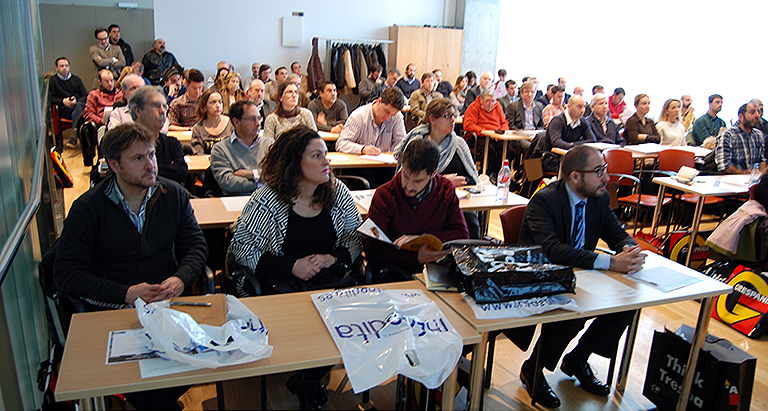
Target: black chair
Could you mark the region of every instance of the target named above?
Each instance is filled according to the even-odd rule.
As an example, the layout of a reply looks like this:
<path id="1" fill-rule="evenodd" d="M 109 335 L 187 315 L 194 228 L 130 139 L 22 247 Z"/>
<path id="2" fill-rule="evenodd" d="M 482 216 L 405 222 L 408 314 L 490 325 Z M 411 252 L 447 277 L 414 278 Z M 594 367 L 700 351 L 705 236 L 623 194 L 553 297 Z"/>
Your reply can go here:
<path id="1" fill-rule="evenodd" d="M 352 175 L 337 175 L 336 178 L 343 182 L 350 190 L 365 190 L 370 189 L 370 184 L 368 180 L 363 177 Z"/>
<path id="2" fill-rule="evenodd" d="M 57 239 L 46 252 L 38 265 L 39 281 L 45 299 L 46 309 L 46 317 L 48 324 L 50 335 L 54 344 L 63 348 L 65 344 L 71 318 L 74 313 L 81 313 L 86 311 L 86 303 L 79 297 L 73 294 L 61 291 L 56 288 L 53 277 L 54 266 L 55 258 L 59 240 Z"/>

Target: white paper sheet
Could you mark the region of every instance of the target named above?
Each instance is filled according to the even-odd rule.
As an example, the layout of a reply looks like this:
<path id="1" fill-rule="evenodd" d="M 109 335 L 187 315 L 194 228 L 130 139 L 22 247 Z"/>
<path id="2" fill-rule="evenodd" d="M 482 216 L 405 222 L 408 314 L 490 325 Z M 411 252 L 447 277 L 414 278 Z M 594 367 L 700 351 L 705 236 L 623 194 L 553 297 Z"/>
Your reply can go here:
<path id="1" fill-rule="evenodd" d="M 241 212 L 247 202 L 250 198 L 250 196 L 235 196 L 231 197 L 221 197 L 221 201 L 228 212 Z"/>
<path id="2" fill-rule="evenodd" d="M 174 360 L 167 360 L 160 358 L 153 358 L 139 361 L 140 371 L 142 378 L 148 378 L 172 374 L 200 369 L 205 367 L 200 367 Z"/>
<path id="3" fill-rule="evenodd" d="M 132 329 L 126 330 L 110 331 L 105 364 L 112 364 L 124 362 L 135 361 L 151 358 L 158 358 L 154 351 L 148 348 L 149 341 L 143 329 Z"/>
<path id="4" fill-rule="evenodd" d="M 350 191 L 356 204 L 362 208 L 367 211 L 370 209 L 371 203 L 372 198 L 375 192 L 375 189 L 368 190 L 360 190 Z"/>
<path id="5" fill-rule="evenodd" d="M 695 278 L 681 272 L 675 270 L 669 267 L 653 267 L 655 268 L 644 269 L 635 273 L 625 275 L 625 277 L 646 284 L 650 285 L 666 293 L 701 281 L 701 279 Z"/>
<path id="6" fill-rule="evenodd" d="M 380 162 L 390 164 L 396 164 L 397 162 L 393 155 L 394 154 L 382 153 L 376 156 L 370 155 L 361 155 L 360 158 L 363 159 Z"/>
<path id="7" fill-rule="evenodd" d="M 605 301 L 629 298 L 639 295 L 639 291 L 601 272 L 593 270 L 585 270 L 576 273 L 578 290 L 583 291 L 598 297 Z"/>
<path id="8" fill-rule="evenodd" d="M 328 153 L 327 156 L 331 163 L 336 162 L 347 162 L 351 161 L 350 158 L 343 154 L 339 153 Z"/>

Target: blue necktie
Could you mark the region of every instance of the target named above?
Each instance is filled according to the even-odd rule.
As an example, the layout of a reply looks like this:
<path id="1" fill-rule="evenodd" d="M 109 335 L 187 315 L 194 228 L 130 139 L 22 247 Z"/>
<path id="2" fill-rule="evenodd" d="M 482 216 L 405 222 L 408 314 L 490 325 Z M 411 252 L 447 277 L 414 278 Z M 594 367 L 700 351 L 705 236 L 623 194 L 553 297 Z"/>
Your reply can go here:
<path id="1" fill-rule="evenodd" d="M 585 205 L 584 201 L 579 201 L 575 206 L 575 213 L 573 225 L 572 238 L 572 244 L 574 248 L 579 249 L 583 248 L 584 214 L 584 209 Z"/>

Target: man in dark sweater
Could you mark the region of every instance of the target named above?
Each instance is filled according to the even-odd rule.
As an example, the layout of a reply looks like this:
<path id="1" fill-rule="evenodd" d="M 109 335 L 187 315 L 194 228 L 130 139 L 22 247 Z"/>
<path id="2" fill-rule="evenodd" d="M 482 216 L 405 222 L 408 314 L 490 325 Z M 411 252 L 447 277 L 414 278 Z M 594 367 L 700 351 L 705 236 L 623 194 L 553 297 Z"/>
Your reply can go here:
<path id="1" fill-rule="evenodd" d="M 439 152 L 434 143 L 427 139 L 417 139 L 410 142 L 403 153 L 401 159 L 402 168 L 394 178 L 377 189 L 372 199 L 368 217 L 375 222 L 396 245 L 401 245 L 423 234 L 432 234 L 444 242 L 457 239 L 467 239 L 469 235 L 468 229 L 455 192 L 455 188 L 450 181 L 437 173 L 439 158 Z M 392 264 L 410 274 L 422 271 L 422 264 L 438 261 L 450 251 L 431 251 L 425 243 L 418 251 L 401 250 L 383 242 L 365 237 L 366 255 L 370 261 L 381 266 Z"/>
<path id="2" fill-rule="evenodd" d="M 142 86 L 135 90 L 128 102 L 131 115 L 134 121 L 147 127 L 152 133 L 156 140 L 156 156 L 158 171 L 160 176 L 182 183 L 186 178 L 188 167 L 185 161 L 181 144 L 176 138 L 168 136 L 159 132 L 165 123 L 167 107 L 166 99 L 161 87 L 157 86 Z"/>
<path id="3" fill-rule="evenodd" d="M 82 81 L 78 76 L 71 74 L 70 69 L 70 61 L 65 57 L 58 57 L 55 62 L 56 75 L 49 79 L 49 102 L 58 106 L 61 118 L 69 119 L 75 122 L 82 112 L 85 106 L 88 93 Z"/>
<path id="4" fill-rule="evenodd" d="M 207 247 L 201 230 L 196 221 L 185 190 L 176 183 L 157 176 L 154 137 L 147 128 L 130 122 L 107 132 L 102 141 L 100 148 L 110 167 L 110 175 L 75 201 L 64 224 L 56 255 L 54 270 L 54 280 L 58 288 L 78 295 L 97 308 L 121 308 L 134 305 L 138 297 L 147 302 L 161 301 L 178 296 L 187 291 L 203 270 L 207 255 Z M 188 387 L 173 388 L 126 394 L 126 398 L 138 409 L 180 409 L 176 401 Z"/>
<path id="5" fill-rule="evenodd" d="M 575 96 L 570 99 L 570 103 L 567 110 L 552 119 L 548 125 L 545 138 L 540 140 L 537 150 L 545 157 L 542 164 L 545 171 L 557 172 L 560 157 L 550 152 L 553 147 L 561 148 L 567 150 L 584 143 L 593 142 L 597 141 L 586 119 L 582 119 L 585 109 L 585 104 L 582 98 L 578 96 Z"/>

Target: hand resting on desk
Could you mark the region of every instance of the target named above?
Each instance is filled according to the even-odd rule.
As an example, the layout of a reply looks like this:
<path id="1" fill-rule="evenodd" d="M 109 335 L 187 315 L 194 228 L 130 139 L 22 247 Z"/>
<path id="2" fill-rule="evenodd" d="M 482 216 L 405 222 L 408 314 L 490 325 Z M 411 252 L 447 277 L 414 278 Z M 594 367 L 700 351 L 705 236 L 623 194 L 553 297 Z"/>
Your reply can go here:
<path id="1" fill-rule="evenodd" d="M 165 300 L 181 295 L 185 287 L 183 282 L 179 277 L 173 276 L 165 280 L 160 284 L 149 284 L 145 282 L 131 286 L 126 293 L 125 301 L 132 306 L 136 299 L 140 297 L 143 300 L 148 303 Z"/>
<path id="2" fill-rule="evenodd" d="M 642 269 L 642 266 L 645 260 L 645 256 L 639 246 L 633 246 L 625 245 L 622 251 L 615 255 L 611 256 L 610 270 L 618 272 L 630 274 L 638 271 Z"/>

